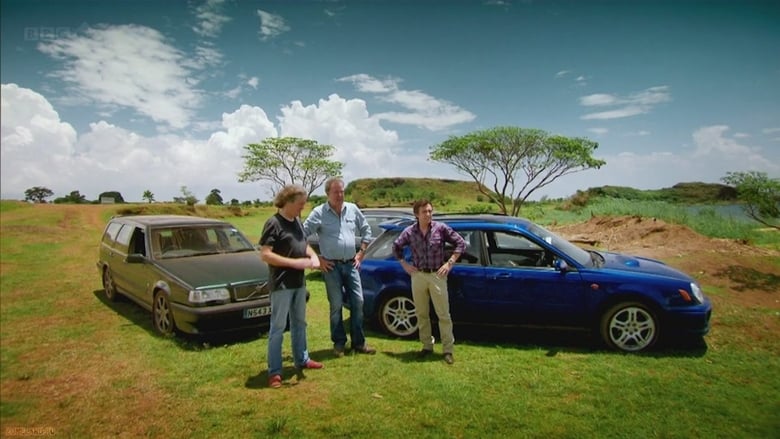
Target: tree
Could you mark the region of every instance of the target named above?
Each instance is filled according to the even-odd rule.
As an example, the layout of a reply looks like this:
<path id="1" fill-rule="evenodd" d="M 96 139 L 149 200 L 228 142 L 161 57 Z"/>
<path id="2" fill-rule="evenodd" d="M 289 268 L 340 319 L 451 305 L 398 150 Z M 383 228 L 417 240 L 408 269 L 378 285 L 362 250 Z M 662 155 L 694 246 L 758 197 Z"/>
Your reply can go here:
<path id="1" fill-rule="evenodd" d="M 142 199 L 143 199 L 147 200 L 148 203 L 153 203 L 154 201 L 154 194 L 148 189 L 143 192 Z"/>
<path id="2" fill-rule="evenodd" d="M 36 186 L 25 190 L 25 201 L 30 201 L 38 203 L 46 203 L 45 199 L 52 196 L 54 194 L 53 191 L 45 187 Z"/>
<path id="3" fill-rule="evenodd" d="M 221 191 L 218 189 L 212 189 L 209 195 L 207 195 L 205 201 L 207 205 L 223 205 L 223 200 L 221 196 Z"/>
<path id="4" fill-rule="evenodd" d="M 125 203 L 125 201 L 122 196 L 120 192 L 116 191 L 111 191 L 107 192 L 102 193 L 98 196 L 98 200 L 101 200 L 105 198 L 113 198 L 115 203 Z"/>
<path id="5" fill-rule="evenodd" d="M 780 179 L 770 179 L 765 172 L 750 171 L 746 172 L 729 172 L 721 180 L 727 184 L 736 187 L 739 199 L 744 202 L 743 209 L 749 217 L 766 226 L 780 230 L 780 185 Z"/>
<path id="6" fill-rule="evenodd" d="M 67 203 L 82 204 L 87 202 L 85 196 L 80 194 L 81 193 L 77 190 L 70 192 L 70 194 L 64 197 L 55 198 L 54 203 L 59 204 Z"/>
<path id="7" fill-rule="evenodd" d="M 280 138 L 267 138 L 260 143 L 248 145 L 244 147 L 246 154 L 241 157 L 245 160 L 244 168 L 239 174 L 239 182 L 266 180 L 272 182 L 273 186 L 271 190 L 273 195 L 285 185 L 294 183 L 302 185 L 310 195 L 330 177 L 340 175 L 344 165 L 340 162 L 329 160 L 336 148 L 330 145 L 322 145 L 313 140 L 290 137 Z"/>
<path id="8" fill-rule="evenodd" d="M 187 186 L 181 186 L 180 190 L 183 196 L 181 197 L 174 197 L 174 202 L 184 204 L 191 206 L 197 204 L 199 200 L 188 190 Z"/>
<path id="9" fill-rule="evenodd" d="M 477 182 L 480 192 L 485 195 L 500 208 L 502 214 L 510 213 L 507 204 L 511 202 L 511 215 L 516 216 L 519 212 L 522 205 L 531 194 L 562 176 L 572 173 L 603 166 L 606 162 L 592 157 L 593 151 L 598 147 L 598 143 L 582 138 L 569 138 L 558 135 L 552 135 L 542 130 L 513 127 L 497 127 L 491 129 L 475 132 L 459 137 L 453 137 L 431 148 L 430 158 L 435 161 L 451 164 Z M 492 192 L 488 188 L 488 182 L 492 187 Z"/>

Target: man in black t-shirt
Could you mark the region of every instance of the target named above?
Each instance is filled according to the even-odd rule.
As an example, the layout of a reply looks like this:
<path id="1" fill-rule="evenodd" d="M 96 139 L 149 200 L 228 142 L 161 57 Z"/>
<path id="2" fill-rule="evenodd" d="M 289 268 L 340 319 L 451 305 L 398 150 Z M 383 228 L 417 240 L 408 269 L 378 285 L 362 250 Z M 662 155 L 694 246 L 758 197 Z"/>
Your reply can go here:
<path id="1" fill-rule="evenodd" d="M 271 278 L 271 324 L 268 343 L 268 365 L 269 387 L 278 388 L 282 386 L 282 352 L 283 334 L 289 317 L 293 356 L 296 369 L 320 369 L 324 365 L 309 358 L 307 346 L 306 327 L 306 300 L 305 269 L 319 268 L 319 258 L 307 242 L 300 216 L 307 199 L 307 192 L 300 185 L 288 185 L 278 192 L 273 203 L 280 210 L 266 221 L 260 240 L 261 257 L 269 266 Z"/>

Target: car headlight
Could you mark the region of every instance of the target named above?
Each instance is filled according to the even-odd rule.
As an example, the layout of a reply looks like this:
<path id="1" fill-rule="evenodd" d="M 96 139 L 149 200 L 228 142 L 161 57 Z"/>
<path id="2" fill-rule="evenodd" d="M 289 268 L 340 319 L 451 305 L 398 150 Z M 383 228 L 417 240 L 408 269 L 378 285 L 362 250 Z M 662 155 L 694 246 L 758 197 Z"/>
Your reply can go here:
<path id="1" fill-rule="evenodd" d="M 691 282 L 693 283 L 690 284 L 692 293 L 699 303 L 704 303 L 704 299 L 703 294 L 700 287 L 695 283 Z"/>
<path id="2" fill-rule="evenodd" d="M 205 303 L 215 301 L 224 301 L 229 300 L 230 296 L 229 291 L 225 288 L 218 288 L 214 289 L 194 290 L 189 291 L 189 302 L 194 303 Z"/>

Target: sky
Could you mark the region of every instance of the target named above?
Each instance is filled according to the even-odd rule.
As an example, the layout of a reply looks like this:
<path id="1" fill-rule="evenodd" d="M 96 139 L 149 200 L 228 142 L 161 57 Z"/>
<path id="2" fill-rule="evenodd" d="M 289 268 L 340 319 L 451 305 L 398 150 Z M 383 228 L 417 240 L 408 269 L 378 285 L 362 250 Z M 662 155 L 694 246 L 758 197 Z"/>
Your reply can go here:
<path id="1" fill-rule="evenodd" d="M 453 0 L 296 1 L 0 0 L 1 164 L 0 197 L 23 200 L 25 190 L 39 185 L 53 190 L 55 199 L 77 191 L 91 201 L 104 192 L 119 191 L 126 201 L 140 201 L 148 189 L 157 201 L 170 201 L 187 191 L 202 201 L 215 188 L 225 201 L 271 200 L 271 187 L 265 182 L 238 182 L 246 145 L 282 135 L 305 138 L 336 147 L 332 158 L 343 163 L 346 182 L 361 178 L 421 177 L 471 180 L 450 165 L 429 160 L 430 149 L 451 137 L 501 126 L 539 129 L 569 137 L 584 137 L 599 143 L 594 156 L 607 162 L 602 168 L 566 175 L 535 192 L 531 199 L 571 197 L 578 190 L 607 185 L 659 190 L 681 182 L 719 183 L 727 172 L 758 171 L 780 178 L 780 1 L 653 1 Z"/>

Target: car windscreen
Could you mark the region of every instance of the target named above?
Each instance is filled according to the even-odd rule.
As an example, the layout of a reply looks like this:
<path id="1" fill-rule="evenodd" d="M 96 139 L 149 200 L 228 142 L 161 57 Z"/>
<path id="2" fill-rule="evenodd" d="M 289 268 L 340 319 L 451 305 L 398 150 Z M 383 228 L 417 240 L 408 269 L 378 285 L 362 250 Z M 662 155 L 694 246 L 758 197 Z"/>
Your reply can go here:
<path id="1" fill-rule="evenodd" d="M 155 258 L 165 259 L 221 253 L 231 253 L 247 251 L 254 251 L 253 245 L 238 229 L 229 225 L 200 225 L 196 226 L 178 226 L 154 229 L 151 234 L 152 252 Z"/>
<path id="2" fill-rule="evenodd" d="M 590 253 L 579 247 L 573 244 L 567 240 L 544 228 L 533 223 L 528 229 L 528 231 L 539 238 L 562 252 L 583 266 L 591 265 L 591 258 Z"/>

